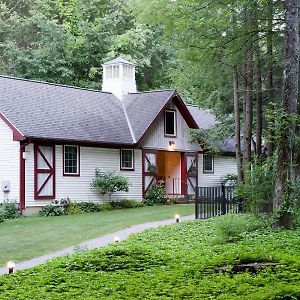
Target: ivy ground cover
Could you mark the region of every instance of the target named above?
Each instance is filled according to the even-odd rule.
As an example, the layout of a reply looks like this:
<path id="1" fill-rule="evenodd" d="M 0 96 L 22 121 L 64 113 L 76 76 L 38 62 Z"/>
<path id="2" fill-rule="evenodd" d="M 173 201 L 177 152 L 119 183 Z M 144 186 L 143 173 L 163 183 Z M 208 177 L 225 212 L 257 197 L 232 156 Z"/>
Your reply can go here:
<path id="1" fill-rule="evenodd" d="M 11 275 L 0 276 L 0 299 L 300 299 L 300 230 L 276 230 L 252 226 L 253 220 L 246 215 L 240 215 L 229 218 L 225 217 L 170 225 L 146 231 L 133 236 L 125 242 L 113 245 L 102 249 L 78 253 L 72 256 L 57 259 L 52 262 L 30 270 L 24 271 Z M 233 264 L 264 262 L 273 263 L 272 266 L 261 269 L 254 273 L 248 271 L 236 273 L 231 271 Z M 227 220 L 232 223 L 227 229 L 223 226 L 220 236 L 220 222 Z M 233 235 L 233 225 L 246 228 L 245 232 L 238 228 Z M 228 239 L 224 238 L 224 234 L 230 234 L 232 238 Z M 222 272 L 217 271 L 222 268 Z"/>
<path id="2" fill-rule="evenodd" d="M 7 220 L 3 223 L 0 223 L 0 266 L 4 266 L 7 261 L 12 260 L 16 262 L 22 261 L 63 249 L 67 247 L 75 246 L 83 242 L 136 224 L 173 218 L 174 214 L 187 215 L 192 215 L 194 212 L 194 204 L 187 205 L 174 205 L 146 207 L 127 209 L 119 209 L 111 211 L 104 211 L 93 213 L 89 213 L 48 217 L 35 216 L 29 217 L 23 217 L 11 220 Z"/>

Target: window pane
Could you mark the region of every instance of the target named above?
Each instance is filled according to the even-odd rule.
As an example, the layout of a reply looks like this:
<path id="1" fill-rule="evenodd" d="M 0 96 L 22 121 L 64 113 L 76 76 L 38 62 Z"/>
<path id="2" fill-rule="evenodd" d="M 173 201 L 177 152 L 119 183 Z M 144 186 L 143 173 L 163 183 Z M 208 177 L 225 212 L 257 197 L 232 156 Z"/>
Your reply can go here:
<path id="1" fill-rule="evenodd" d="M 119 78 L 119 66 L 113 66 L 113 77 L 111 78 Z"/>
<path id="2" fill-rule="evenodd" d="M 165 111 L 165 134 L 170 135 L 175 135 L 175 112 L 173 111 Z"/>
<path id="3" fill-rule="evenodd" d="M 208 155 L 205 155 L 203 156 L 204 160 L 204 171 L 211 172 L 213 171 L 213 160 L 212 156 Z"/>
<path id="4" fill-rule="evenodd" d="M 121 152 L 121 168 L 128 169 L 133 169 L 133 150 L 129 149 L 122 149 Z"/>
<path id="5" fill-rule="evenodd" d="M 65 173 L 68 174 L 77 174 L 78 172 L 78 147 L 76 146 L 65 146 L 64 151 L 64 161 Z"/>
<path id="6" fill-rule="evenodd" d="M 106 78 L 108 79 L 112 79 L 112 66 L 108 66 L 107 68 L 106 66 Z"/>

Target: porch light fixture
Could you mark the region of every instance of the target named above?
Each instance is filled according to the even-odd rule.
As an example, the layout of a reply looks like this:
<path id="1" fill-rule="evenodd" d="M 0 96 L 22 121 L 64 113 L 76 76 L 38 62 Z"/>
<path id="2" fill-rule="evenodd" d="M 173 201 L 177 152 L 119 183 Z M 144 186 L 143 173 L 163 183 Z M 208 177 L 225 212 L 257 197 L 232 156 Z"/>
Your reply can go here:
<path id="1" fill-rule="evenodd" d="M 120 237 L 119 236 L 115 236 L 114 239 L 114 243 L 119 243 L 120 241 Z"/>
<path id="2" fill-rule="evenodd" d="M 6 265 L 8 272 L 8 274 L 12 274 L 14 272 L 15 264 L 13 261 L 8 261 Z"/>
<path id="3" fill-rule="evenodd" d="M 175 217 L 176 223 L 179 223 L 180 219 L 180 215 L 178 214 L 176 214 Z"/>
<path id="4" fill-rule="evenodd" d="M 175 142 L 173 141 L 169 141 L 169 150 L 171 151 L 175 150 L 176 146 Z"/>

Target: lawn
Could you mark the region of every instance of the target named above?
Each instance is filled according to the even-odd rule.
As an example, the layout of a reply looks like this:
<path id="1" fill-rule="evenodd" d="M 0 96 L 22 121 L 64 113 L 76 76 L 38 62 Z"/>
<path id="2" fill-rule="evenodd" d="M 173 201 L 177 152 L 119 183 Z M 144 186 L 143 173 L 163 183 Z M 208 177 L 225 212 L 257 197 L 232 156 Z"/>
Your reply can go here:
<path id="1" fill-rule="evenodd" d="M 176 205 L 147 207 L 107 211 L 95 213 L 50 217 L 41 217 L 37 216 L 31 217 L 24 217 L 12 220 L 8 220 L 0 224 L 0 266 L 5 264 L 9 260 L 13 260 L 19 262 L 59 250 L 70 246 L 74 246 L 80 243 L 133 225 L 147 222 L 173 218 L 175 213 L 182 215 L 189 215 L 194 213 L 194 205 Z"/>
<path id="2" fill-rule="evenodd" d="M 295 299 L 300 299 L 300 230 L 273 230 L 260 227 L 261 223 L 249 215 L 238 215 L 233 217 L 229 216 L 205 220 L 180 223 L 149 230 L 131 237 L 127 241 L 100 249 L 78 253 L 69 257 L 59 258 L 50 263 L 11 275 L 0 276 L 0 299 L 188 299 Z M 234 264 L 260 262 L 277 264 L 266 268 L 260 269 L 255 273 L 245 272 L 236 273 L 231 270 Z M 223 272 L 217 271 L 221 267 Z"/>

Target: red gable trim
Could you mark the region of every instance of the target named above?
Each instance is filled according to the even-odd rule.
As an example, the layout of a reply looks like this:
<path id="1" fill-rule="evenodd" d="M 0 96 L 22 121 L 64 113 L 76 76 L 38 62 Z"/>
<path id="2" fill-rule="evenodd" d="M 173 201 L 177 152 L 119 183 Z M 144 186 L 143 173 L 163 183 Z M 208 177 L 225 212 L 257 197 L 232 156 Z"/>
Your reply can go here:
<path id="1" fill-rule="evenodd" d="M 0 112 L 0 118 L 10 127 L 13 132 L 13 140 L 16 141 L 21 141 L 25 139 L 24 135 L 6 118 L 2 112 Z"/>
<path id="2" fill-rule="evenodd" d="M 167 101 L 146 129 L 140 138 L 137 142 L 137 143 L 141 141 L 152 126 L 164 112 L 164 110 L 168 107 L 172 100 L 174 100 L 174 103 L 190 128 L 197 129 L 199 128 L 196 122 L 189 111 L 186 105 L 182 99 L 179 95 L 176 90 L 174 92 Z"/>

